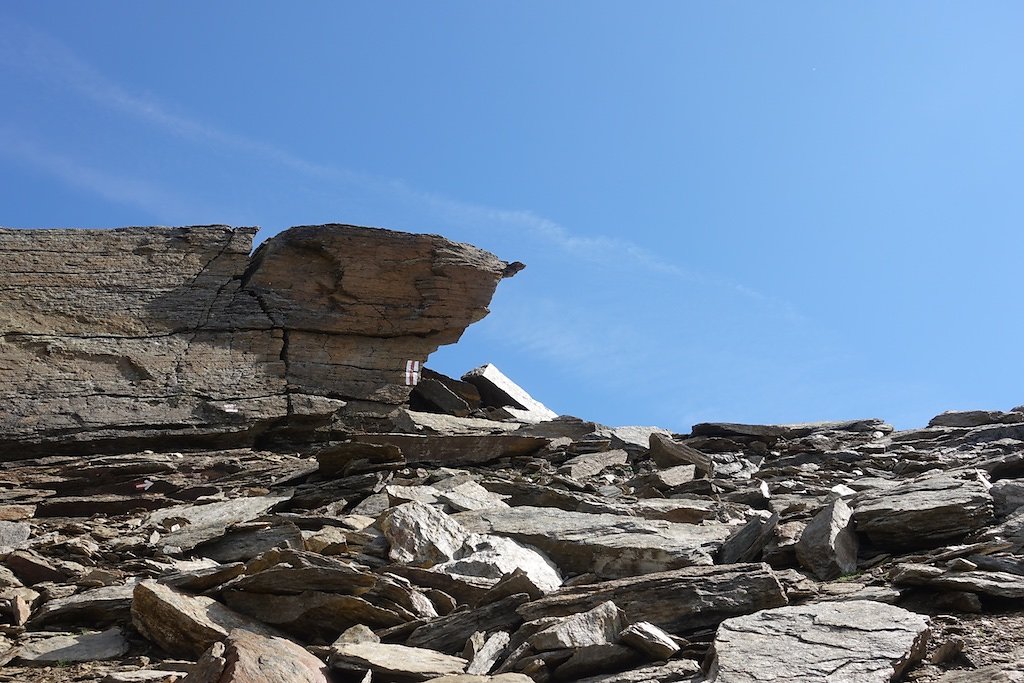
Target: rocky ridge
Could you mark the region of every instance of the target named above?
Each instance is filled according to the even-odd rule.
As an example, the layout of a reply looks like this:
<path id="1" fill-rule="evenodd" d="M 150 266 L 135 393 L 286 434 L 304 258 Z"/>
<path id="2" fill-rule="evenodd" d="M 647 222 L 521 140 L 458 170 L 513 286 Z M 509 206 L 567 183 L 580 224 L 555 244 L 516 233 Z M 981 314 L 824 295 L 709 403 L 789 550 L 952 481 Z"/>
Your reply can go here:
<path id="1" fill-rule="evenodd" d="M 794 425 L 698 424 L 686 435 L 652 427 L 610 427 L 551 412 L 491 365 L 454 379 L 424 369 L 416 387 L 405 384 L 406 361 L 419 360 L 481 316 L 500 277 L 518 269 L 476 249 L 437 238 L 338 226 L 296 229 L 248 257 L 246 233 L 218 228 L 127 230 L 66 255 L 73 232 L 0 231 L 0 259 L 11 276 L 1 293 L 4 331 L 0 367 L 11 409 L 0 426 L 0 652 L 0 680 L 201 683 L 368 681 L 520 682 L 535 681 L 976 681 L 1024 679 L 1024 409 L 943 413 L 923 429 L 896 431 L 879 419 Z M 230 397 L 240 412 L 214 410 Z"/>

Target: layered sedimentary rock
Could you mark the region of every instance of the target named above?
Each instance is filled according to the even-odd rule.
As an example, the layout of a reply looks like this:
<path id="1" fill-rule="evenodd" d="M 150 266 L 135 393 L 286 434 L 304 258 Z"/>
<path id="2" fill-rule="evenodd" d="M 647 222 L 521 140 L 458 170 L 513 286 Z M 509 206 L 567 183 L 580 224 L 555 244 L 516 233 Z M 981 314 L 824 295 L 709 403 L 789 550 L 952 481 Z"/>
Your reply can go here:
<path id="1" fill-rule="evenodd" d="M 361 407 L 400 404 L 407 399 L 406 362 L 422 361 L 440 345 L 457 341 L 466 327 L 484 316 L 499 279 L 518 270 L 481 249 L 432 236 L 340 225 L 295 227 L 268 240 L 250 257 L 255 229 L 218 226 L 100 230 L 0 230 L 0 402 L 0 459 L 15 459 L 41 453 L 89 453 L 140 448 L 159 438 L 161 445 L 235 445 L 248 443 L 268 429 L 323 424 L 348 401 Z"/>

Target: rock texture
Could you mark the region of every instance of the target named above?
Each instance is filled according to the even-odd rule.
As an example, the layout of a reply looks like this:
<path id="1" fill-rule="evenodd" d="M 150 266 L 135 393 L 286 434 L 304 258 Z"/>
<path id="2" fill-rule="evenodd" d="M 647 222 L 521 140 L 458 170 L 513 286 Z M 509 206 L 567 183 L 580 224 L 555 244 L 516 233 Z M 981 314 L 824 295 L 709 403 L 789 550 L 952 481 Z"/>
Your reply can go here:
<path id="1" fill-rule="evenodd" d="M 106 230 L 0 230 L 0 366 L 0 398 L 6 406 L 0 417 L 0 458 L 23 458 L 39 452 L 87 453 L 121 451 L 147 444 L 249 444 L 268 429 L 329 424 L 335 413 L 351 401 L 397 406 L 407 398 L 406 360 L 422 361 L 440 345 L 456 342 L 467 325 L 482 318 L 499 279 L 516 270 L 487 252 L 438 237 L 340 225 L 295 227 L 268 240 L 250 257 L 255 229 L 218 226 Z"/>
<path id="2" fill-rule="evenodd" d="M 1021 680 L 1024 624 L 1024 409 L 946 413 L 921 430 L 896 431 L 879 419 L 788 425 L 700 424 L 684 435 L 655 427 L 610 427 L 549 411 L 490 364 L 457 379 L 424 369 L 422 390 L 409 391 L 405 367 L 482 315 L 496 281 L 519 268 L 441 238 L 337 226 L 293 229 L 248 255 L 252 232 L 219 227 L 78 233 L 0 231 L 0 324 L 0 676 L 0 682 L 204 683 L 388 681 L 607 683 L 745 681 L 942 681 Z"/>
<path id="3" fill-rule="evenodd" d="M 848 601 L 768 610 L 724 621 L 716 634 L 709 680 L 721 683 L 752 683 L 766 680 L 797 683 L 808 681 L 848 681 L 852 683 L 886 683 L 899 677 L 905 669 L 924 655 L 929 630 L 923 617 L 893 606 L 865 601 Z"/>

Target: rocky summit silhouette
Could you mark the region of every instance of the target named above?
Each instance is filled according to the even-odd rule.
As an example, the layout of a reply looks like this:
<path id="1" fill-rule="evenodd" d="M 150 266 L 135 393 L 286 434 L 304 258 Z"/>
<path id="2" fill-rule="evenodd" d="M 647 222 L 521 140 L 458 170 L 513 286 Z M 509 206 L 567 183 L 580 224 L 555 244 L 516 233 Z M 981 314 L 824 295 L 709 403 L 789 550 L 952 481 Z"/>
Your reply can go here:
<path id="1" fill-rule="evenodd" d="M 425 368 L 431 353 L 483 317 L 498 283 L 524 266 L 440 237 L 342 225 L 292 227 L 251 252 L 255 229 L 212 226 L 102 230 L 0 230 L 0 653 L 0 681 L 129 683 L 520 682 L 967 682 L 1024 680 L 1024 409 L 945 412 L 920 429 L 897 431 L 880 419 L 781 425 L 703 423 L 684 435 L 656 427 L 607 426 L 550 411 L 492 364 L 469 370 L 458 380 Z"/>

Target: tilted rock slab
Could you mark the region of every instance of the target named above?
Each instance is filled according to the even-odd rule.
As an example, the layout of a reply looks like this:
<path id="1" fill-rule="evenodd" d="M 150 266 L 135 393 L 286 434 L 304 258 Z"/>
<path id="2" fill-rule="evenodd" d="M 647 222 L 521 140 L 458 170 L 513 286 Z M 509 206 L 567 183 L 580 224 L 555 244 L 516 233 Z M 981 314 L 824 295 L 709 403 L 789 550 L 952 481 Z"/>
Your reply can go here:
<path id="1" fill-rule="evenodd" d="M 788 601 L 774 572 L 765 564 L 736 564 L 693 567 L 561 589 L 553 594 L 521 606 L 517 611 L 526 620 L 574 615 L 592 609 L 607 601 L 611 601 L 624 612 L 626 619 L 631 622 L 647 621 L 672 633 L 692 631 L 716 625 L 727 618 L 785 605 Z"/>
<path id="2" fill-rule="evenodd" d="M 708 681 L 718 683 L 751 683 L 770 680 L 776 683 L 803 683 L 809 681 L 828 681 L 832 683 L 886 683 L 897 678 L 907 667 L 924 656 L 929 631 L 926 618 L 891 605 L 869 601 L 846 601 L 776 608 L 726 620 L 719 627 L 714 643 Z"/>
<path id="3" fill-rule="evenodd" d="M 406 361 L 423 361 L 440 345 L 456 342 L 468 325 L 484 317 L 498 281 L 518 270 L 481 249 L 433 236 L 333 224 L 292 228 L 268 240 L 250 257 L 255 228 L 213 226 L 103 230 L 0 230 L 0 402 L 0 459 L 24 458 L 33 454 L 117 452 L 143 448 L 158 438 L 163 446 L 246 444 L 269 426 L 321 424 L 350 400 L 393 406 L 407 399 Z"/>

